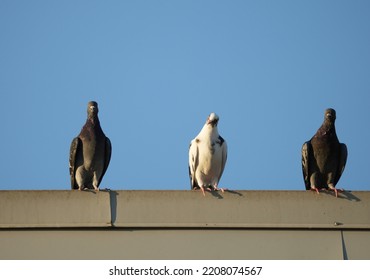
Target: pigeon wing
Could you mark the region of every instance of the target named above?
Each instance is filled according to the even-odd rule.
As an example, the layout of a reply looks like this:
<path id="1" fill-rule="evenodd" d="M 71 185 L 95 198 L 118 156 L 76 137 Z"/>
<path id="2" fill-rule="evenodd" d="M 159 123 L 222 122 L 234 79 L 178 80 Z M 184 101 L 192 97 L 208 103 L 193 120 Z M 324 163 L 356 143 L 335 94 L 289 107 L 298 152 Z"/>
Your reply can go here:
<path id="1" fill-rule="evenodd" d="M 221 170 L 220 174 L 218 178 L 218 181 L 220 181 L 222 175 L 226 164 L 227 156 L 227 145 L 225 140 L 220 136 L 219 135 L 220 146 L 222 150 L 222 155 Z"/>
<path id="2" fill-rule="evenodd" d="M 335 179 L 334 184 L 336 185 L 338 182 L 344 170 L 346 163 L 348 154 L 347 147 L 345 144 L 341 143 L 340 146 L 340 153 L 339 157 L 338 170 L 337 170 Z"/>
<path id="3" fill-rule="evenodd" d="M 199 155 L 198 144 L 197 144 L 199 140 L 198 139 L 194 139 L 191 143 L 189 149 L 189 174 L 191 186 L 191 189 L 195 189 L 200 187 L 199 186 L 195 177 L 196 170 L 198 166 Z"/>
<path id="4" fill-rule="evenodd" d="M 81 147 L 81 139 L 80 141 L 79 137 L 76 137 L 72 140 L 70 148 L 69 167 L 69 169 L 71 181 L 71 189 L 78 189 L 78 187 L 75 180 L 76 162 L 76 157 L 78 152 Z"/>
<path id="5" fill-rule="evenodd" d="M 99 179 L 98 185 L 99 187 L 102 180 L 109 165 L 111 157 L 112 151 L 112 147 L 110 139 L 107 136 L 105 139 L 105 146 L 104 161 L 104 165 L 102 173 Z"/>
<path id="6" fill-rule="evenodd" d="M 310 178 L 311 174 L 309 174 L 310 171 L 309 160 L 311 156 L 312 151 L 312 147 L 310 141 L 308 141 L 304 143 L 302 147 L 302 166 L 303 176 L 305 184 L 306 190 L 310 190 Z"/>

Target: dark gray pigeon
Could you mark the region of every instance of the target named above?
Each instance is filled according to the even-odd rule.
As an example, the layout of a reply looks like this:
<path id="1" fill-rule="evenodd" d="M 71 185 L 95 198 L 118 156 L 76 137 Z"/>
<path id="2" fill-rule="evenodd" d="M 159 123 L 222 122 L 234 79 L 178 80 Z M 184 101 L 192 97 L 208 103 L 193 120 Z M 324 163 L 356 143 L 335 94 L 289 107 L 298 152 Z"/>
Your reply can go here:
<path id="1" fill-rule="evenodd" d="M 345 144 L 339 142 L 336 134 L 335 125 L 336 114 L 335 110 L 330 108 L 325 111 L 325 115 L 324 122 L 313 137 L 302 145 L 302 166 L 305 185 L 307 190 L 313 190 L 319 193 L 319 189 L 328 189 L 334 191 L 337 197 L 338 193 L 336 186 L 344 170 L 347 158 L 347 148 Z"/>
<path id="2" fill-rule="evenodd" d="M 88 116 L 85 124 L 82 128 L 80 134 L 72 141 L 70 149 L 69 167 L 71 179 L 71 188 L 81 190 L 86 189 L 95 189 L 97 192 L 102 179 L 108 167 L 110 161 L 112 148 L 110 140 L 105 135 L 101 128 L 98 116 L 98 104 L 94 101 L 89 101 L 87 108 L 87 114 Z"/>
<path id="3" fill-rule="evenodd" d="M 192 189 L 200 189 L 205 196 L 205 189 L 210 190 L 219 190 L 224 191 L 224 189 L 217 187 L 224 170 L 227 158 L 227 145 L 225 140 L 219 135 L 217 126 L 219 118 L 215 113 L 211 113 L 199 134 L 191 142 L 189 150 L 189 173 Z"/>

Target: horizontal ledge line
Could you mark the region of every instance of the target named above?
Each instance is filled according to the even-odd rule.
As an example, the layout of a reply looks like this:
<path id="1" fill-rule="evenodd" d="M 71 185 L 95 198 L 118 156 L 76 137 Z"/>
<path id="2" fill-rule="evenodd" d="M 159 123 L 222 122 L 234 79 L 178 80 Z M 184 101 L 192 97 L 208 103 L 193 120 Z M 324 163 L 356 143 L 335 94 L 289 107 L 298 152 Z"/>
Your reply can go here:
<path id="1" fill-rule="evenodd" d="M 167 228 L 176 229 L 187 229 L 185 228 L 196 229 L 249 229 L 302 229 L 306 230 L 315 229 L 342 230 L 342 229 L 357 230 L 370 230 L 370 224 L 341 224 L 337 225 L 333 224 L 263 224 L 253 223 L 249 224 L 235 223 L 230 224 L 228 223 L 132 223 L 96 224 L 91 224 L 0 224 L 0 230 L 23 229 L 61 229 L 65 228 L 72 229 L 87 229 L 96 228 L 107 229 L 114 228 L 118 229 L 120 228 L 124 229 L 128 228 L 149 229 L 169 229 Z"/>

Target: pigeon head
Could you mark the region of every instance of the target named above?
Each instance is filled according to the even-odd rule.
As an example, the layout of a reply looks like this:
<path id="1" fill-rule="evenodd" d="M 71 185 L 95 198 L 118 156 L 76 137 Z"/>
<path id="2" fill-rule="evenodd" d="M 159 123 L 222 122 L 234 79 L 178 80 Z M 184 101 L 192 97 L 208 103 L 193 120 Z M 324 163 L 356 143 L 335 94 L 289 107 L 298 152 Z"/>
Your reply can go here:
<path id="1" fill-rule="evenodd" d="M 330 123 L 334 123 L 336 118 L 336 111 L 334 109 L 330 108 L 325 110 L 325 121 Z"/>
<path id="2" fill-rule="evenodd" d="M 97 102 L 93 101 L 89 101 L 91 102 L 88 102 L 87 110 L 88 116 L 89 118 L 93 118 L 97 116 L 99 109 L 98 111 L 98 106 Z"/>
<path id="3" fill-rule="evenodd" d="M 208 117 L 207 121 L 206 123 L 211 125 L 212 127 L 217 126 L 219 119 L 218 115 L 214 113 L 211 113 Z"/>

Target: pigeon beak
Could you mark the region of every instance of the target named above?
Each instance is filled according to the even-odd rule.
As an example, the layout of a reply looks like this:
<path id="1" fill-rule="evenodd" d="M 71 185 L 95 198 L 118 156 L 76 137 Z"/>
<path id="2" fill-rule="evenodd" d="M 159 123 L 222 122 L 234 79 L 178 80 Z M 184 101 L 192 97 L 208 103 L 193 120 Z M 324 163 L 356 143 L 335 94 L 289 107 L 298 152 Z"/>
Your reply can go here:
<path id="1" fill-rule="evenodd" d="M 217 125 L 218 121 L 217 119 L 212 119 L 214 120 L 208 120 L 207 123 L 208 124 L 212 125 L 213 127 Z"/>

